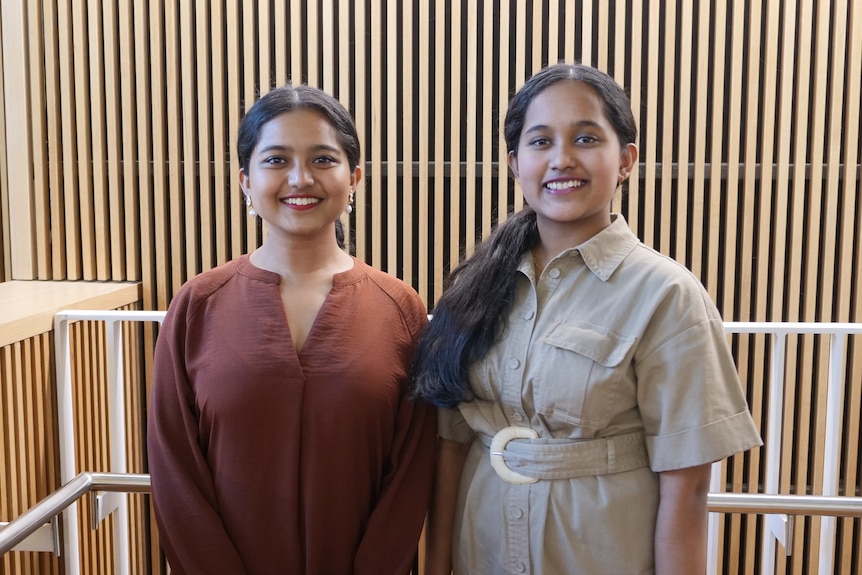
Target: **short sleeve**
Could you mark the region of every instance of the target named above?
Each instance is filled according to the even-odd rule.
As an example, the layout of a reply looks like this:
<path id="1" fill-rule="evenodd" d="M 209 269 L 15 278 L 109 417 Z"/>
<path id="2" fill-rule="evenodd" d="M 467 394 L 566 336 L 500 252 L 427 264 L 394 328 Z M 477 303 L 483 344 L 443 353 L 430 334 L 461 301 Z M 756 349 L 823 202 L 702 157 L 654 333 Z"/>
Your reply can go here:
<path id="1" fill-rule="evenodd" d="M 727 342 L 723 324 L 717 312 L 707 314 L 714 316 L 698 322 L 663 342 L 646 356 L 635 360 L 638 391 L 638 404 L 644 424 L 651 468 L 657 472 L 694 466 L 713 462 L 763 444 L 750 414 Z"/>

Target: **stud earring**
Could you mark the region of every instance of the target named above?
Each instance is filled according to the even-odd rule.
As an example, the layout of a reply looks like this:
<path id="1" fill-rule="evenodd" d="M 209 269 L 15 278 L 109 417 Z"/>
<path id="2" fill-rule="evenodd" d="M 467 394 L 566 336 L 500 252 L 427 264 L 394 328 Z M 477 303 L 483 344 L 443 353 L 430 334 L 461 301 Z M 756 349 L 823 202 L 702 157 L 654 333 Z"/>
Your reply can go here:
<path id="1" fill-rule="evenodd" d="M 248 209 L 248 215 L 252 217 L 256 216 L 257 214 L 252 204 L 252 200 L 251 200 L 250 196 L 246 196 L 245 201 L 246 205 Z"/>

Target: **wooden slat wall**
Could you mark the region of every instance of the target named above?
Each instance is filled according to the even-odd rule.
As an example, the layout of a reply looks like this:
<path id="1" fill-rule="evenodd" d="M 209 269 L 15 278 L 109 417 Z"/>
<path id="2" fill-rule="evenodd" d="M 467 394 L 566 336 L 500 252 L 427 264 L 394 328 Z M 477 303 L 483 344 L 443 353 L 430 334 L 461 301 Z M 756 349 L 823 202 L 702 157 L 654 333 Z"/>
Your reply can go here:
<path id="1" fill-rule="evenodd" d="M 10 257 L 11 245 L 11 239 L 9 231 L 8 194 L 7 161 L 5 150 L 6 146 L 6 118 L 5 105 L 6 99 L 3 87 L 5 74 L 4 69 L 3 58 L 0 58 L 0 152 L 0 200 L 0 282 L 5 281 L 12 278 Z M 3 46 L 3 19 L 2 10 L 0 10 L 0 46 Z"/>
<path id="2" fill-rule="evenodd" d="M 288 79 L 324 87 L 351 109 L 362 137 L 366 178 L 347 223 L 354 254 L 413 284 L 431 308 L 441 293 L 445 273 L 508 213 L 524 204 L 520 192 L 509 179 L 500 128 L 508 99 L 530 74 L 549 61 L 583 61 L 606 70 L 628 89 L 640 128 L 640 166 L 614 204 L 644 242 L 678 259 L 700 277 L 728 320 L 861 321 L 862 211 L 861 167 L 862 0 L 742 2 L 539 0 L 413 0 L 406 2 L 349 1 L 161 0 L 1 0 L 3 12 L 26 26 L 0 21 L 2 46 L 27 46 L 23 72 L 3 68 L 4 89 L 0 93 L 0 280 L 13 278 L 15 268 L 40 279 L 140 280 L 146 309 L 165 309 L 178 287 L 191 276 L 255 248 L 267 230 L 246 214 L 238 186 L 234 143 L 241 111 L 262 93 Z M 826 346 L 819 338 L 801 337 L 789 342 L 781 491 L 817 494 L 822 487 Z M 862 482 L 862 341 L 848 342 L 841 482 L 842 493 L 859 495 Z M 769 364 L 767 338 L 736 336 L 731 340 L 755 420 L 765 426 Z M 723 518 L 724 573 L 756 573 L 762 521 L 736 515 Z M 803 574 L 815 570 L 820 519 L 797 519 L 792 556 L 778 556 L 779 573 Z M 840 520 L 835 573 L 862 573 L 862 521 Z M 726 462 L 728 489 L 756 492 L 763 476 L 761 451 L 755 450 Z M 18 101 L 23 93 L 30 147 L 21 155 L 19 134 L 8 133 L 7 103 Z M 3 459 L 2 482 L 18 484 L 12 465 L 31 465 L 16 443 Z M 32 221 L 19 223 L 11 209 L 26 189 Z M 10 238 L 25 233 L 29 265 L 13 266 L 22 256 Z M 106 436 L 93 432 L 92 462 L 101 464 Z M 8 171 L 6 157 L 28 157 L 33 169 Z M 81 400 L 80 409 L 99 413 L 100 395 Z M 144 329 L 142 348 L 152 350 L 153 331 Z M 6 358 L 3 369 L 15 370 L 22 360 Z M 46 341 L 31 357 L 48 352 Z"/>
<path id="3" fill-rule="evenodd" d="M 60 487 L 55 371 L 52 334 L 47 333 L 0 348 L 0 426 L 0 479 L 0 519 L 11 520 Z M 104 322 L 79 322 L 70 327 L 73 394 L 75 398 L 76 467 L 80 471 L 104 471 L 110 469 L 109 463 L 107 364 L 106 332 Z M 141 349 L 141 324 L 124 324 L 122 328 L 124 341 L 123 356 L 125 380 L 127 435 L 127 470 L 133 473 L 145 473 L 144 436 L 144 388 Z M 78 504 L 82 574 L 109 574 L 114 572 L 112 534 L 113 517 L 109 516 L 96 532 L 91 529 L 92 513 L 90 495 L 81 499 Z M 130 544 L 132 573 L 151 574 L 151 536 L 148 498 L 141 495 L 129 495 Z M 0 557 L 0 575 L 37 575 L 59 573 L 62 560 L 50 553 L 12 552 Z"/>
<path id="4" fill-rule="evenodd" d="M 49 423 L 56 420 L 56 396 L 53 392 L 53 378 L 48 375 L 53 372 L 51 334 L 44 335 L 0 348 L 0 379 L 5 382 L 18 382 L 31 381 L 40 385 L 5 385 L 0 388 L 0 447 L 3 455 L 0 459 L 0 476 L 3 488 L 0 492 L 0 516 L 6 520 L 16 517 L 59 487 L 59 453 L 57 449 L 57 427 Z M 0 559 L 0 574 L 14 574 L 58 573 L 58 558 L 46 553 L 15 553 L 7 554 Z"/>

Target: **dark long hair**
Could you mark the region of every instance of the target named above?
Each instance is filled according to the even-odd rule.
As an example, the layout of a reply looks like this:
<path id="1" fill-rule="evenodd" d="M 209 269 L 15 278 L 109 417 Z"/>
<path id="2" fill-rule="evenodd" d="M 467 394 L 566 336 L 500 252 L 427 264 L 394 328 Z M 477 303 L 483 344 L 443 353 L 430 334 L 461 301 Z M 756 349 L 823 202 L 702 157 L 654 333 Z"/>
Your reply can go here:
<path id="1" fill-rule="evenodd" d="M 496 228 L 488 238 L 478 246 L 473 255 L 454 269 L 448 279 L 442 296 L 433 310 L 433 319 L 421 338 L 412 368 L 412 395 L 442 407 L 455 407 L 460 403 L 477 398 L 469 379 L 470 366 L 485 356 L 506 328 L 506 320 L 514 302 L 517 272 L 523 254 L 538 244 L 539 236 L 535 212 L 526 206 Z M 590 66 L 557 64 L 543 69 L 530 78 L 510 101 L 504 124 L 504 136 L 508 152 L 516 154 L 528 107 L 535 97 L 552 85 L 562 81 L 579 81 L 590 85 L 603 100 L 606 116 L 613 126 L 622 145 L 635 142 L 637 135 L 636 125 L 626 93 L 610 76 Z"/>

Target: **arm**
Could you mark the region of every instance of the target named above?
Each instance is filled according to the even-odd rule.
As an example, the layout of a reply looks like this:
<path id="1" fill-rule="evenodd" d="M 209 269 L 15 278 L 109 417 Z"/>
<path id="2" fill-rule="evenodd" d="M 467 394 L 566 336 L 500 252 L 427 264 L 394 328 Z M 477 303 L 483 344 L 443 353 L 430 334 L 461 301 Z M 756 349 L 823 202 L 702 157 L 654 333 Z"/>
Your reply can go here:
<path id="1" fill-rule="evenodd" d="M 655 562 L 657 575 L 691 575 L 705 573 L 706 569 L 707 525 L 707 496 L 709 484 L 711 463 L 697 466 L 659 473 L 660 489 L 660 498 L 655 537 Z"/>
<path id="2" fill-rule="evenodd" d="M 454 518 L 459 488 L 459 481 L 470 445 L 441 438 L 438 443 L 438 458 L 434 489 L 428 516 L 426 531 L 426 550 L 425 575 L 450 575 L 452 566 L 452 539 Z"/>
<path id="3" fill-rule="evenodd" d="M 162 329 L 157 342 L 147 432 L 149 470 L 152 484 L 152 496 L 162 545 L 174 574 L 223 574 L 238 575 L 246 572 L 239 554 L 224 527 L 220 516 L 211 473 L 198 440 L 198 424 L 193 393 L 185 371 L 182 354 L 184 334 L 176 334 L 175 322 L 168 319 Z"/>
<path id="4" fill-rule="evenodd" d="M 402 395 L 398 410 L 395 437 L 389 470 L 383 481 L 382 489 L 368 522 L 354 561 L 354 575 L 377 575 L 381 573 L 407 573 L 415 558 L 422 527 L 431 493 L 435 462 L 436 418 L 435 408 L 429 404 L 415 403 Z"/>

